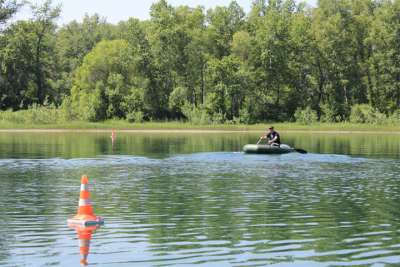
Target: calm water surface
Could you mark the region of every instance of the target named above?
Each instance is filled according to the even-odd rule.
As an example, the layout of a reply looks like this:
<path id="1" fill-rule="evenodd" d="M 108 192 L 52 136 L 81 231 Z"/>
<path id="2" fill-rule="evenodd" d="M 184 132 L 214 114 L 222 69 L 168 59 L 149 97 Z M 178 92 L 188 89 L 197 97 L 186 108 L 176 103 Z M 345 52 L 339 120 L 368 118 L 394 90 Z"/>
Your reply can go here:
<path id="1" fill-rule="evenodd" d="M 284 134 L 284 142 L 308 150 L 311 154 L 263 155 L 245 155 L 240 152 L 242 145 L 257 141 L 257 135 L 246 134 L 118 134 L 114 148 L 108 134 L 13 134 L 0 133 L 0 266 L 79 266 L 80 255 L 76 232 L 66 226 L 66 219 L 76 212 L 81 174 L 87 174 L 91 182 L 91 190 L 95 213 L 105 218 L 106 225 L 93 233 L 89 263 L 95 266 L 400 266 L 400 135 L 383 134 L 339 135 Z"/>

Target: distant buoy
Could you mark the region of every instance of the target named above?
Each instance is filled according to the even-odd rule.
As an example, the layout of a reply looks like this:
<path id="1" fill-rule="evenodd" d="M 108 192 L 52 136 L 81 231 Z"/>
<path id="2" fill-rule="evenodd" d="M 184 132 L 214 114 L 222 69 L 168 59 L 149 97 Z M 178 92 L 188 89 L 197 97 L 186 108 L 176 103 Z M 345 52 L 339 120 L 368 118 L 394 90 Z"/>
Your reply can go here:
<path id="1" fill-rule="evenodd" d="M 101 217 L 94 215 L 93 210 L 92 204 L 90 200 L 89 181 L 87 176 L 82 176 L 81 181 L 80 196 L 77 215 L 67 221 L 69 225 L 92 226 L 100 225 L 104 224 L 104 220 Z"/>

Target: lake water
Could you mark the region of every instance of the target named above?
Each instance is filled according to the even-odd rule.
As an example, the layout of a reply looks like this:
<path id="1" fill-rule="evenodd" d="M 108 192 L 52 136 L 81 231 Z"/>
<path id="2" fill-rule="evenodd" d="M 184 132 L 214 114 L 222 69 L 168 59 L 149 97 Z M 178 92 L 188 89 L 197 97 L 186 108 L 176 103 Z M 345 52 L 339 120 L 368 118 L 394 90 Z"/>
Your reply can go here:
<path id="1" fill-rule="evenodd" d="M 0 266 L 79 266 L 80 256 L 76 231 L 67 227 L 66 220 L 76 213 L 81 175 L 88 174 L 95 213 L 105 218 L 105 225 L 93 233 L 88 261 L 95 266 L 328 266 L 400 266 L 400 134 L 357 134 L 349 135 L 288 133 L 283 136 L 284 142 L 308 150 L 310 154 L 264 155 L 244 155 L 240 151 L 243 144 L 257 142 L 257 134 L 119 134 L 113 147 L 108 133 L 49 133 L 0 133 Z"/>

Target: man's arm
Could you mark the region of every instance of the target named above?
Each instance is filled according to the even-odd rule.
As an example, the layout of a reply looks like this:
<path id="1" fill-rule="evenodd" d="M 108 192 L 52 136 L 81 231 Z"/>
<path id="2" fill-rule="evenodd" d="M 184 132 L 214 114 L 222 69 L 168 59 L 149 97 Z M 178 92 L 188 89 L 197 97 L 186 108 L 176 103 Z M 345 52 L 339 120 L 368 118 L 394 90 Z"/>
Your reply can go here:
<path id="1" fill-rule="evenodd" d="M 278 135 L 274 135 L 276 136 L 267 143 L 271 144 L 278 140 Z"/>

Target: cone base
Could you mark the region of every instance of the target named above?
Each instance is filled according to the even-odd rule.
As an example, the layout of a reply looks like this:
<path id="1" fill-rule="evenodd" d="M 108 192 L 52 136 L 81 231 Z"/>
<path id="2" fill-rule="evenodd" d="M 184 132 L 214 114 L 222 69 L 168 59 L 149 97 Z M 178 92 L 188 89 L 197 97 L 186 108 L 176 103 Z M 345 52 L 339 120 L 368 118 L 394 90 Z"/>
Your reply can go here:
<path id="1" fill-rule="evenodd" d="M 67 220 L 68 225 L 72 225 L 83 226 L 87 227 L 88 226 L 93 226 L 104 225 L 104 220 L 102 217 L 92 216 L 88 217 L 76 216 L 72 218 Z"/>

